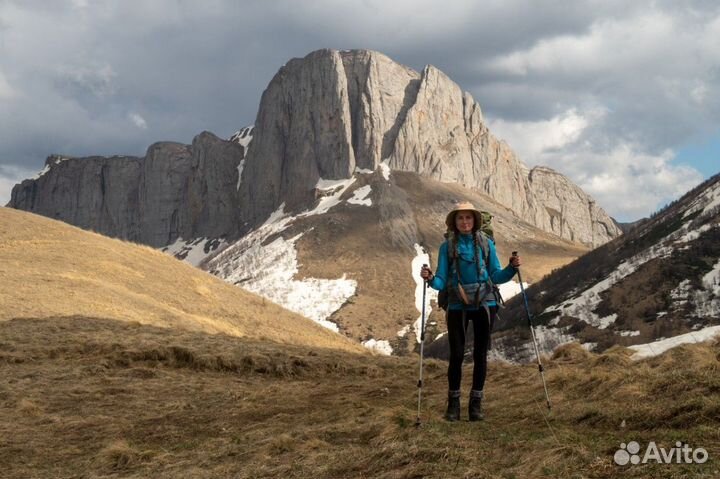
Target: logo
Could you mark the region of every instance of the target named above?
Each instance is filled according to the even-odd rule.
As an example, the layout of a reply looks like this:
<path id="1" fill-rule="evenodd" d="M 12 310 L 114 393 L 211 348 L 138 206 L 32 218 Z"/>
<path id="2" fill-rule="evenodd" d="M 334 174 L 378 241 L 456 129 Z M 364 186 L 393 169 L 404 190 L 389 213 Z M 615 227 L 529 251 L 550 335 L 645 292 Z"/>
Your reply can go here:
<path id="1" fill-rule="evenodd" d="M 667 449 L 660 447 L 653 441 L 649 443 L 642 457 L 639 453 L 641 448 L 639 443 L 635 441 L 627 443 L 621 443 L 619 448 L 614 455 L 614 462 L 621 466 L 643 464 L 654 462 L 658 464 L 690 464 L 694 463 L 699 464 L 705 463 L 709 458 L 708 452 L 702 447 L 693 449 L 688 444 L 684 444 L 679 441 L 676 442 L 674 447 Z"/>

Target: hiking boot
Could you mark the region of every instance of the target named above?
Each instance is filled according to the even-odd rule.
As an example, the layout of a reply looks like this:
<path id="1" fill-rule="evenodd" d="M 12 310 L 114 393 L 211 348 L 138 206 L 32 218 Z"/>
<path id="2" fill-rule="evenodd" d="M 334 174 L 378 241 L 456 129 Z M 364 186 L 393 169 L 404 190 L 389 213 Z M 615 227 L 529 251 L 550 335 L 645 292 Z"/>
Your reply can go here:
<path id="1" fill-rule="evenodd" d="M 448 421 L 458 421 L 460 418 L 460 391 L 448 391 L 448 402 L 447 411 L 444 418 Z"/>
<path id="2" fill-rule="evenodd" d="M 469 421 L 479 421 L 484 419 L 484 414 L 482 413 L 481 406 L 483 395 L 483 391 L 472 390 L 471 393 L 468 406 L 469 416 Z"/>

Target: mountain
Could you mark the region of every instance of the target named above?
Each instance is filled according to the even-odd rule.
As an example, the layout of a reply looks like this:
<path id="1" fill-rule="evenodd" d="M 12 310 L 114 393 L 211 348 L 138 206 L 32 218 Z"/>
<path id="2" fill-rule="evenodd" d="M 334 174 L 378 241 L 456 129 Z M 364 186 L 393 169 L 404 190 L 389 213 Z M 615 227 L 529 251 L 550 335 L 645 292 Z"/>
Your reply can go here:
<path id="1" fill-rule="evenodd" d="M 659 353 L 684 342 L 697 342 L 720 333 L 720 175 L 715 175 L 648 219 L 641 222 L 622 236 L 584 255 L 531 286 L 527 292 L 535 319 L 541 350 L 549 352 L 558 345 L 571 341 L 579 341 L 588 349 L 603 351 L 614 345 L 626 346 L 636 351 L 636 358 Z M 496 337 L 499 356 L 515 360 L 527 360 L 534 356 L 522 302 L 518 299 L 512 300 L 503 312 Z M 441 357 L 447 354 L 443 345 L 439 343 L 428 349 Z"/>
<path id="2" fill-rule="evenodd" d="M 364 351 L 358 345 L 256 295 L 231 286 L 212 276 L 151 248 L 109 238 L 40 216 L 8 208 L 0 208 L 0 276 L 3 286 L 0 290 L 0 322 L 16 319 L 61 320 L 68 318 L 94 318 L 105 321 L 119 321 L 133 325 L 140 324 L 236 337 L 315 347 L 329 347 L 355 352 Z"/>
<path id="3" fill-rule="evenodd" d="M 437 68 L 428 66 L 420 73 L 399 64 L 379 53 L 361 50 L 348 51 L 320 50 L 300 59 L 293 59 L 280 69 L 263 94 L 241 186 L 241 197 L 253 199 L 243 203 L 243 217 L 252 225 L 258 225 L 284 203 L 289 212 L 299 212 L 310 208 L 316 200 L 316 186 L 319 181 L 347 179 L 356 170 L 376 171 L 383 164 L 392 170 L 412 172 L 440 181 L 457 183 L 482 192 L 504 205 L 525 221 L 570 240 L 596 246 L 620 234 L 613 221 L 586 195 L 563 176 L 546 169 L 528 171 L 507 145 L 493 137 L 484 122 L 479 104 Z"/>
<path id="4" fill-rule="evenodd" d="M 310 209 L 316 203 L 318 182 L 348 179 L 357 170 L 375 170 L 384 164 L 392 170 L 412 172 L 441 181 L 457 183 L 487 194 L 526 221 L 570 241 L 597 246 L 621 234 L 614 222 L 585 194 L 562 175 L 546 168 L 526 169 L 507 144 L 494 138 L 484 123 L 479 104 L 439 70 L 429 65 L 420 73 L 399 64 L 378 52 L 321 50 L 283 65 L 263 94 L 249 148 L 248 132 L 232 141 L 224 141 L 207 132 L 198 135 L 190 146 L 162 141 L 151 146 L 144 157 L 80 158 L 50 156 L 40 177 L 23 181 L 14 188 L 9 206 L 30 211 L 113 236 L 160 247 L 182 240 L 227 238 L 233 240 L 262 224 L 282 204 L 293 213 Z"/>
<path id="5" fill-rule="evenodd" d="M 41 214 L 105 234 L 153 246 L 379 350 L 401 354 L 414 348 L 422 293 L 416 270 L 433 256 L 442 240 L 444 217 L 456 201 L 466 199 L 495 214 L 498 248 L 503 264 L 511 251 L 519 248 L 527 260 L 526 280 L 534 281 L 590 249 L 620 234 L 614 222 L 586 194 L 562 175 L 546 167 L 526 168 L 505 143 L 495 138 L 484 123 L 479 105 L 438 69 L 428 65 L 421 73 L 396 63 L 378 52 L 321 50 L 283 66 L 263 93 L 255 126 L 242 129 L 226 141 L 204 131 L 190 145 L 162 142 L 150 146 L 145 157 L 77 158 L 51 156 L 40 175 L 15 186 L 9 206 Z M 444 326 L 433 320 L 432 334 L 440 334 Z M 517 292 L 517 284 L 508 286 L 507 295 Z"/>

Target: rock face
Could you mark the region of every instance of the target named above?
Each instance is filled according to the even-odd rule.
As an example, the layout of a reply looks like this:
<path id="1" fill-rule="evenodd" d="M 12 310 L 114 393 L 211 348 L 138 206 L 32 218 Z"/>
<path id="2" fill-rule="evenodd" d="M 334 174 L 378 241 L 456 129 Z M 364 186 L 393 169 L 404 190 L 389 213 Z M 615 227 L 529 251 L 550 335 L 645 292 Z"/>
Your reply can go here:
<path id="1" fill-rule="evenodd" d="M 572 241 L 578 241 L 594 245 L 598 245 L 606 242 L 608 238 L 618 236 L 618 225 L 589 197 L 566 177 L 549 168 L 543 167 L 535 167 L 528 173 L 532 192 L 544 211 L 538 209 L 535 221 L 536 226 L 559 235 Z"/>
<path id="2" fill-rule="evenodd" d="M 191 146 L 169 143 L 152 145 L 144 159 L 127 157 L 72 159 L 55 164 L 56 158 L 47 159 L 50 171 L 35 181 L 27 180 L 13 190 L 10 206 L 36 212 L 108 234 L 162 247 L 179 238 L 241 235 L 260 224 L 282 205 L 287 213 L 308 209 L 317 200 L 319 181 L 349 178 L 356 169 L 375 170 L 382 164 L 392 169 L 412 172 L 445 182 L 456 182 L 489 195 L 524 220 L 565 238 L 597 247 L 621 233 L 615 224 L 590 198 L 563 176 L 544 168 L 528 171 L 507 144 L 493 137 L 484 122 L 479 104 L 443 73 L 430 65 L 419 73 L 376 52 L 320 50 L 282 66 L 263 94 L 250 144 L 247 135 L 239 131 L 234 142 L 223 141 L 206 132 L 198 136 Z"/>
<path id="3" fill-rule="evenodd" d="M 445 182 L 456 182 L 487 194 L 503 204 L 521 218 L 563 238 L 595 246 L 602 244 L 621 233 L 605 212 L 566 178 L 545 168 L 535 169 L 534 175 L 520 162 L 508 145 L 492 136 L 484 122 L 480 107 L 471 96 L 435 67 L 428 66 L 420 73 L 396 63 L 378 52 L 321 50 L 290 62 L 280 70 L 264 93 L 259 110 L 255 137 L 247 159 L 248 174 L 254 181 L 244 182 L 241 197 L 254 199 L 244 203 L 243 215 L 250 224 L 261 221 L 282 204 L 295 211 L 307 208 L 314 200 L 313 191 L 319 180 L 347 178 L 355 168 L 375 170 L 384 161 L 391 169 L 414 172 Z"/>
<path id="4" fill-rule="evenodd" d="M 45 168 L 38 178 L 24 181 L 13 188 L 11 200 L 8 206 L 37 213 L 104 234 L 158 247 L 167 245 L 179 238 L 216 237 L 236 234 L 239 226 L 238 166 L 244 155 L 243 146 L 222 140 L 205 131 L 194 139 L 192 145 L 164 142 L 150 145 L 144 158 L 119 156 L 108 158 L 101 157 L 71 158 L 52 156 L 47 159 Z"/>

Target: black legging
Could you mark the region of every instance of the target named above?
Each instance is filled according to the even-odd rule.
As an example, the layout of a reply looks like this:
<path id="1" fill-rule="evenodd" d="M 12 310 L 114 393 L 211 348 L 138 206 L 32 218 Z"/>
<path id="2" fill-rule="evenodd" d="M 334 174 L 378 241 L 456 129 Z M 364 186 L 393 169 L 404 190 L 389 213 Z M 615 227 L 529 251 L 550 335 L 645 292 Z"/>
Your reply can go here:
<path id="1" fill-rule="evenodd" d="M 466 324 L 463 324 L 462 311 L 458 310 L 449 310 L 447 320 L 448 335 L 450 350 L 448 373 L 448 390 L 453 391 L 460 391 L 466 332 Z M 472 390 L 483 390 L 487 372 L 487 366 L 488 338 L 490 331 L 487 315 L 484 308 L 466 312 L 466 322 L 473 321 L 474 338 L 473 357 L 474 364 L 473 371 L 473 381 Z M 491 307 L 491 316 L 494 312 L 495 307 Z"/>

